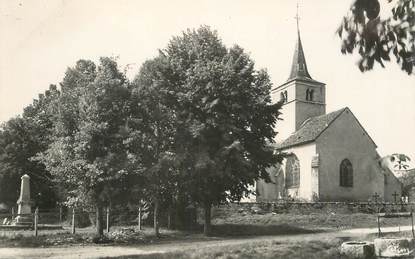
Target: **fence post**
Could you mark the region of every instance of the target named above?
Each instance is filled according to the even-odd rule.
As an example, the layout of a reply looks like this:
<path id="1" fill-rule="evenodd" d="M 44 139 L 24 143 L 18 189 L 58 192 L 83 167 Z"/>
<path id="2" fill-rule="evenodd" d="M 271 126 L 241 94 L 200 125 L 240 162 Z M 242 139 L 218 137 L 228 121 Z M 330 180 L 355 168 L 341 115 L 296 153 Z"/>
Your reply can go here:
<path id="1" fill-rule="evenodd" d="M 59 221 L 62 226 L 62 205 L 60 205 L 59 210 Z"/>
<path id="2" fill-rule="evenodd" d="M 168 209 L 168 210 L 167 227 L 169 229 L 171 229 L 171 208 Z"/>
<path id="3" fill-rule="evenodd" d="M 11 209 L 11 211 L 12 217 L 11 215 L 13 221 L 15 217 L 15 212 L 14 205 Z"/>
<path id="4" fill-rule="evenodd" d="M 73 207 L 72 210 L 72 234 L 75 234 L 75 207 Z"/>
<path id="5" fill-rule="evenodd" d="M 35 209 L 34 222 L 34 232 L 36 233 L 34 233 L 37 238 L 38 234 L 38 224 L 39 212 L 38 208 Z"/>
<path id="6" fill-rule="evenodd" d="M 106 209 L 106 232 L 109 233 L 110 229 L 110 209 L 108 206 Z"/>
<path id="7" fill-rule="evenodd" d="M 138 222 L 138 226 L 139 230 L 143 229 L 141 227 L 141 216 L 142 212 L 141 209 L 141 205 L 139 208 Z"/>

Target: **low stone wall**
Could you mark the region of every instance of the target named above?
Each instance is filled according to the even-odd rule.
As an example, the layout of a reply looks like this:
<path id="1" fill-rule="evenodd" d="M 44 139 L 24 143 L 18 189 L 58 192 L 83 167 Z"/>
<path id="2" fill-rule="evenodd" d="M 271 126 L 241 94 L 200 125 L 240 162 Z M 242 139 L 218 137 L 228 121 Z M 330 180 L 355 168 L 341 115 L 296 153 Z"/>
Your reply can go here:
<path id="1" fill-rule="evenodd" d="M 409 212 L 415 208 L 415 203 L 402 204 L 388 203 L 358 202 L 294 202 L 289 201 L 285 202 L 239 203 L 232 203 L 219 206 L 221 209 L 234 210 L 236 211 L 241 210 L 257 211 L 259 213 L 297 213 L 301 214 L 320 213 L 328 213 L 332 212 L 340 214 L 357 213 L 369 213 L 369 214 L 381 212 Z"/>

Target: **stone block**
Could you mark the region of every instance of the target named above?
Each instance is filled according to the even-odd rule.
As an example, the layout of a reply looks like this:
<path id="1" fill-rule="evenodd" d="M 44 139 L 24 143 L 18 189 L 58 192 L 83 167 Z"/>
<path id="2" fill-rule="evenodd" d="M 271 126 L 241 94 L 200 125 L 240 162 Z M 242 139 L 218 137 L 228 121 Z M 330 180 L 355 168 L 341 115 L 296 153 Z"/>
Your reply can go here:
<path id="1" fill-rule="evenodd" d="M 341 247 L 341 251 L 340 251 L 343 256 L 349 259 L 364 259 L 373 258 L 374 254 L 374 246 L 373 242 L 361 241 L 348 241 L 350 242 L 346 242 L 342 243 Z"/>
<path id="2" fill-rule="evenodd" d="M 414 258 L 414 238 L 378 238 L 374 240 L 375 255 L 380 258 Z"/>
<path id="3" fill-rule="evenodd" d="M 20 215 L 16 217 L 15 222 L 14 224 L 17 225 L 31 226 L 33 222 L 32 219 L 32 217 L 25 215 Z"/>

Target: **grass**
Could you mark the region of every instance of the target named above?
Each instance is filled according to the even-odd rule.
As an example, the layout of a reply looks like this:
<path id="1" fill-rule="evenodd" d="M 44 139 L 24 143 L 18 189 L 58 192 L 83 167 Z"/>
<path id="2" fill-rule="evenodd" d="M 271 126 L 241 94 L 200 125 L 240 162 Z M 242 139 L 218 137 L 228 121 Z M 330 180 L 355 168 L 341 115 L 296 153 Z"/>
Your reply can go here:
<path id="1" fill-rule="evenodd" d="M 306 258 L 310 259 L 315 258 L 339 258 L 339 246 L 341 241 L 336 239 L 331 241 L 323 242 L 319 241 L 303 242 L 291 242 L 289 243 L 273 241 L 273 242 L 266 241 L 240 246 L 228 246 L 211 249 L 201 249 L 179 253 L 176 253 L 175 257 L 180 258 Z"/>
<path id="2" fill-rule="evenodd" d="M 212 226 L 212 232 L 211 236 L 225 237 L 228 236 L 254 236 L 277 235 L 299 234 L 303 234 L 319 232 L 318 230 L 313 230 L 297 227 L 292 224 L 279 224 L 271 225 L 249 224 L 219 224 Z"/>
<path id="3" fill-rule="evenodd" d="M 89 227 L 87 228 L 81 228 L 76 230 L 76 234 L 71 234 L 68 229 L 62 230 L 51 230 L 39 231 L 39 234 L 36 238 L 33 231 L 0 231 L 0 247 L 47 247 L 85 245 L 96 243 L 95 228 Z M 120 227 L 112 227 L 110 233 L 105 233 L 106 239 L 100 240 L 102 245 L 128 245 L 147 244 L 186 240 L 207 240 L 212 239 L 204 236 L 200 233 L 196 233 L 181 231 L 177 231 L 164 229 L 160 229 L 161 235 L 158 237 L 154 235 L 152 227 L 145 227 L 139 231 L 136 226 Z"/>
<path id="4" fill-rule="evenodd" d="M 347 259 L 340 254 L 340 247 L 342 243 L 350 240 L 350 237 L 336 238 L 327 238 L 316 241 L 270 241 L 264 240 L 242 245 L 227 245 L 212 247 L 200 247 L 196 249 L 163 253 L 144 255 L 108 257 L 103 258 L 114 258 L 121 259 L 125 258 L 138 259 L 147 259 L 151 258 L 160 259 L 169 259 L 174 258 L 191 259 L 202 258 L 200 259 L 221 258 L 226 258 L 230 259 L 237 258 L 279 258 L 283 259 L 287 258 L 304 259 Z M 383 235 L 390 237 L 412 237 L 412 233 L 408 231 L 397 233 L 390 233 Z M 362 240 L 372 240 L 377 237 L 374 233 L 367 236 L 356 237 L 352 238 L 357 241 Z"/>
<path id="5" fill-rule="evenodd" d="M 155 258 L 165 259 L 176 258 L 192 259 L 197 258 L 205 259 L 212 258 L 288 258 L 311 259 L 324 259 L 341 258 L 339 247 L 343 240 L 338 238 L 329 240 L 304 242 L 290 242 L 268 241 L 261 241 L 241 246 L 242 245 L 235 245 L 212 247 L 199 247 L 201 248 L 182 251 L 145 255 L 110 257 L 113 258 L 136 258 L 140 259 Z"/>
<path id="6" fill-rule="evenodd" d="M 57 245 L 64 242 L 64 243 L 69 245 L 72 244 L 78 244 L 83 242 L 87 238 L 83 235 L 78 234 L 74 235 L 70 235 L 69 232 L 65 233 L 53 233 L 55 234 L 48 233 L 44 233 L 36 238 L 32 235 L 27 235 L 27 233 L 22 233 L 21 231 L 6 235 L 2 233 L 0 237 L 0 247 L 40 247 Z"/>
<path id="7" fill-rule="evenodd" d="M 269 226 L 301 226 L 302 229 L 309 230 L 329 230 L 355 228 L 372 228 L 377 227 L 377 218 L 375 214 L 357 213 L 337 213 L 333 211 L 328 211 L 325 213 L 321 213 L 313 212 L 305 214 L 289 213 L 275 214 L 277 213 L 254 214 L 227 209 L 222 207 L 223 208 L 216 209 L 212 224 L 217 225 L 225 225 L 229 224 L 244 225 Z M 382 226 L 387 226 L 410 225 L 410 220 L 407 218 L 382 218 L 381 221 Z"/>

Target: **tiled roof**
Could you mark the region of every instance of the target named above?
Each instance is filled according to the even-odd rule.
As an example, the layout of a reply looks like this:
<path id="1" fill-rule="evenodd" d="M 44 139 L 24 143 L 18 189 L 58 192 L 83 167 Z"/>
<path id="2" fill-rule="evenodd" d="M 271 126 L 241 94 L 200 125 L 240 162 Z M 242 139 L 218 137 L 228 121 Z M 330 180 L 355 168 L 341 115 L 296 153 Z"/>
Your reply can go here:
<path id="1" fill-rule="evenodd" d="M 276 149 L 282 149 L 313 141 L 327 128 L 328 128 L 331 123 L 344 111 L 349 108 L 342 108 L 342 109 L 323 115 L 310 118 L 304 122 L 300 129 L 295 132 L 282 142 L 276 145 Z"/>

